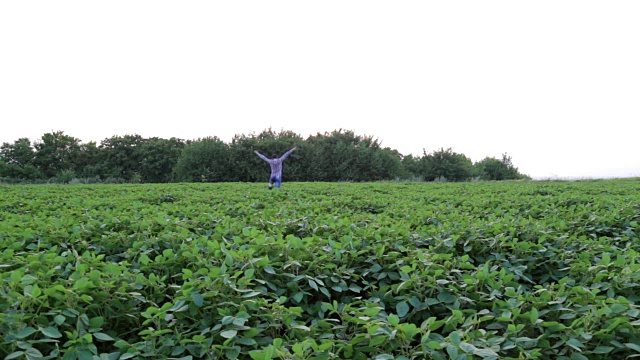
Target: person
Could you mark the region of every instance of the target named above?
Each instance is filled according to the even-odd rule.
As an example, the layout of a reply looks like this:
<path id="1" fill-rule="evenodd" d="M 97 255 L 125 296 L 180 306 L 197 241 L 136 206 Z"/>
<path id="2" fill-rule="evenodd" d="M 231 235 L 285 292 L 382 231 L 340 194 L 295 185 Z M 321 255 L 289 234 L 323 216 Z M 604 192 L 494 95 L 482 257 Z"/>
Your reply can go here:
<path id="1" fill-rule="evenodd" d="M 298 147 L 294 147 L 288 151 L 278 158 L 270 159 L 260 153 L 256 149 L 254 151 L 258 156 L 269 164 L 271 168 L 271 174 L 269 180 L 269 190 L 273 189 L 274 183 L 276 188 L 280 188 L 282 181 L 282 162 Z"/>

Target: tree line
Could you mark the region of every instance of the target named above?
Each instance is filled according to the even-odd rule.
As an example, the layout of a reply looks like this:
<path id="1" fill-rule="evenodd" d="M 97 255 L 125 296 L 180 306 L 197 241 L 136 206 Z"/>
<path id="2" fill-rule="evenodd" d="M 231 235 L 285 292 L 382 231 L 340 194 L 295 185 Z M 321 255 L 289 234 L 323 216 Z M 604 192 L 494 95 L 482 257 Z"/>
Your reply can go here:
<path id="1" fill-rule="evenodd" d="M 79 139 L 59 131 L 44 134 L 41 138 L 33 142 L 26 138 L 21 138 L 11 143 L 3 143 L 0 149 L 0 181 L 6 183 L 37 182 L 134 183 L 198 182 L 246 182 L 267 181 L 269 166 L 254 154 L 254 149 L 269 157 L 277 157 L 294 146 L 299 147 L 285 163 L 284 177 L 286 181 L 370 181 L 393 180 L 448 181 L 529 179 L 520 173 L 506 153 L 499 159 L 489 157 L 474 163 L 465 155 L 443 148 L 418 156 L 400 154 L 397 150 L 382 146 L 376 138 L 341 129 L 314 135 L 305 138 L 291 131 L 276 132 L 269 129 L 258 134 L 236 135 L 228 144 L 214 136 L 194 140 L 147 138 L 137 135 L 112 136 L 101 141 L 84 143 Z"/>

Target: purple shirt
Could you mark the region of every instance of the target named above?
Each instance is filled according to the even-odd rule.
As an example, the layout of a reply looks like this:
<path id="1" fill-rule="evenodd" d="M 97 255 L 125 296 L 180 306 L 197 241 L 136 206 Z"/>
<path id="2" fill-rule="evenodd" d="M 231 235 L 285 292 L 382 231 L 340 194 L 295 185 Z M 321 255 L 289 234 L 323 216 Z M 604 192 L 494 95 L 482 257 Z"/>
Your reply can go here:
<path id="1" fill-rule="evenodd" d="M 256 154 L 262 159 L 270 164 L 271 170 L 271 177 L 276 177 L 281 178 L 282 174 L 282 164 L 285 159 L 293 152 L 295 148 L 290 150 L 285 153 L 279 158 L 270 159 L 263 155 L 259 153 Z"/>

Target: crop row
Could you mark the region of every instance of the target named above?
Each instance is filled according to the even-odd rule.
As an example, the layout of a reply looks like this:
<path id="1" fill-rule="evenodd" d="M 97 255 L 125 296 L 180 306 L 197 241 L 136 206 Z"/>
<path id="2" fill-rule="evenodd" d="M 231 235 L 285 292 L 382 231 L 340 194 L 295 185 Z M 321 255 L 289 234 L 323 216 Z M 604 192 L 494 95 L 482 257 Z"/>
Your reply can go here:
<path id="1" fill-rule="evenodd" d="M 617 359 L 640 355 L 640 279 L 639 242 L 640 200 L 637 179 L 581 182 L 523 182 L 454 184 L 390 183 L 361 184 L 289 183 L 281 190 L 268 192 L 263 184 L 204 184 L 32 186 L 0 186 L 0 339 L 0 351 L 8 358 L 118 359 L 137 358 L 210 359 L 473 359 L 518 359 L 522 358 Z"/>

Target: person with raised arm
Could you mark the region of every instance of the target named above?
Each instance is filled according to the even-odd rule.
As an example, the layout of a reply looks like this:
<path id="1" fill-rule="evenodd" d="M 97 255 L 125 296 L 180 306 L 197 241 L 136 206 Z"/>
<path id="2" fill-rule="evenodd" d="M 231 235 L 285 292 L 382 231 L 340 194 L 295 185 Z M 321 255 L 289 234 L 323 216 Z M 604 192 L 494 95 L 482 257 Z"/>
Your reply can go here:
<path id="1" fill-rule="evenodd" d="M 282 165 L 284 161 L 297 147 L 295 147 L 284 153 L 281 157 L 277 158 L 270 159 L 260 153 L 256 149 L 254 151 L 258 156 L 269 164 L 271 168 L 271 174 L 269 180 L 269 190 L 273 189 L 274 183 L 276 188 L 280 188 L 282 181 Z"/>

